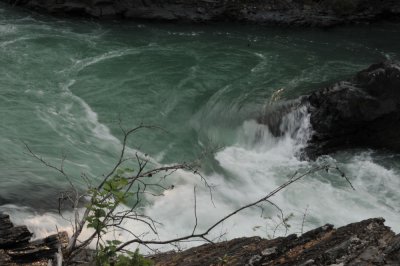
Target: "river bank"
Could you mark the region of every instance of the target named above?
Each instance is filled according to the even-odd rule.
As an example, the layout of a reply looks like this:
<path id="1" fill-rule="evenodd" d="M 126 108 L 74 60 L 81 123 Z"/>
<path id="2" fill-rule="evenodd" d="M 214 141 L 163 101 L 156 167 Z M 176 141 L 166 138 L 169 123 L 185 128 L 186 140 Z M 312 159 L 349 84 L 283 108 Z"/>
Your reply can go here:
<path id="1" fill-rule="evenodd" d="M 239 266 L 246 265 L 258 266 L 265 265 L 395 265 L 400 261 L 400 234 L 396 234 L 388 227 L 384 225 L 384 219 L 376 218 L 346 225 L 336 229 L 333 225 L 327 224 L 298 236 L 293 234 L 285 237 L 280 237 L 273 239 L 265 239 L 258 237 L 244 237 L 213 244 L 206 244 L 183 251 L 162 253 L 148 256 L 156 266 L 180 266 L 235 265 Z M 66 233 L 61 233 L 31 242 L 28 241 L 32 235 L 25 226 L 15 226 L 11 223 L 8 215 L 0 213 L 0 262 L 2 266 L 15 265 L 60 265 L 62 258 L 61 251 L 68 241 Z M 90 252 L 83 252 L 78 261 L 70 265 L 90 265 Z"/>
<path id="2" fill-rule="evenodd" d="M 67 15 L 89 17 L 100 19 L 126 19 L 160 21 L 173 21 L 197 23 L 220 21 L 236 22 L 267 25 L 329 27 L 345 24 L 356 23 L 366 23 L 385 20 L 398 20 L 400 13 L 400 3 L 394 0 L 384 1 L 362 0 L 269 0 L 254 0 L 250 1 L 242 0 L 204 0 L 200 1 L 194 0 L 183 1 L 179 0 L 121 0 L 117 1 L 113 0 L 1 0 L 15 6 L 19 6 L 56 15 Z"/>
<path id="3" fill-rule="evenodd" d="M 390 228 L 384 225 L 384 218 L 374 218 L 336 228 L 331 223 L 299 235 L 290 235 L 269 240 L 258 237 L 240 238 L 215 244 L 207 244 L 181 252 L 173 252 L 151 256 L 156 265 L 163 266 L 182 266 L 186 265 L 197 266 L 215 265 L 256 266 L 293 265 L 356 265 L 360 266 L 373 265 L 397 265 L 400 261 L 400 234 L 395 234 Z"/>

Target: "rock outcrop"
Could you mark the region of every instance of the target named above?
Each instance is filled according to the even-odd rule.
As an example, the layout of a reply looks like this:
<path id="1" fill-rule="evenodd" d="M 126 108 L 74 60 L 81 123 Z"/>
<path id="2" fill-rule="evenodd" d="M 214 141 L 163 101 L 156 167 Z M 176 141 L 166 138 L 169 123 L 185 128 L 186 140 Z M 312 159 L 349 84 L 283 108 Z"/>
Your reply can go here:
<path id="1" fill-rule="evenodd" d="M 114 18 L 137 19 L 173 21 L 205 22 L 212 21 L 236 21 L 263 24 L 271 24 L 305 26 L 316 26 L 327 27 L 346 23 L 370 21 L 392 18 L 399 18 L 400 12 L 400 3 L 396 0 L 377 1 L 373 0 L 1 0 L 13 5 L 22 6 L 55 14 L 84 16 L 100 18 Z"/>
<path id="2" fill-rule="evenodd" d="M 359 266 L 380 265 L 400 265 L 400 235 L 396 235 L 389 228 L 385 226 L 383 218 L 376 218 L 355 223 L 336 229 L 331 225 L 326 225 L 308 232 L 301 236 L 291 235 L 270 240 L 262 239 L 258 237 L 246 238 L 240 238 L 225 242 L 214 244 L 207 244 L 177 253 L 173 252 L 156 255 L 150 258 L 159 266 L 182 266 L 235 265 L 239 266 L 250 265 L 254 266 L 291 265 L 337 265 L 355 265 Z"/>
<path id="3" fill-rule="evenodd" d="M 62 247 L 68 242 L 68 237 L 66 233 L 61 233 L 49 236 L 43 239 L 37 240 L 30 242 L 32 235 L 29 231 L 26 226 L 14 226 L 10 220 L 10 216 L 0 212 L 0 265 L 4 266 L 11 265 L 48 265 L 48 261 L 57 261 L 57 254 Z"/>
<path id="4" fill-rule="evenodd" d="M 333 225 L 328 224 L 300 235 L 291 235 L 270 240 L 257 237 L 240 238 L 214 244 L 207 244 L 180 252 L 170 252 L 154 255 L 149 257 L 157 266 L 197 266 L 238 265 L 261 266 L 284 265 L 355 265 L 359 266 L 376 265 L 400 265 L 400 234 L 396 235 L 390 228 L 384 225 L 384 218 L 374 218 L 351 224 L 335 229 Z M 40 240 L 29 242 L 32 235 L 25 226 L 14 226 L 11 222 L 8 215 L 0 214 L 0 265 L 56 265 L 56 253 L 64 247 L 68 241 L 68 236 L 64 233 L 50 236 Z M 72 262 L 67 265 L 91 265 L 89 261 L 93 256 L 93 250 L 82 250 L 78 261 Z M 54 264 L 48 264 L 50 259 Z"/>
<path id="5" fill-rule="evenodd" d="M 368 68 L 358 73 L 352 78 L 346 81 L 339 82 L 331 86 L 320 89 L 309 95 L 293 100 L 276 104 L 267 112 L 258 118 L 259 123 L 267 125 L 274 136 L 279 137 L 286 133 L 283 123 L 285 115 L 305 107 L 310 116 L 311 136 L 301 154 L 305 158 L 313 159 L 320 155 L 329 154 L 341 150 L 359 148 L 383 149 L 400 152 L 400 62 L 387 61 L 382 63 L 372 65 Z"/>
<path id="6" fill-rule="evenodd" d="M 388 149 L 396 152 L 400 152 L 400 63 L 387 62 L 375 64 L 360 72 L 353 78 L 347 81 L 340 82 L 330 87 L 319 90 L 307 97 L 313 134 L 305 152 L 313 157 L 322 154 L 327 154 L 339 150 L 350 148 L 363 148 Z"/>

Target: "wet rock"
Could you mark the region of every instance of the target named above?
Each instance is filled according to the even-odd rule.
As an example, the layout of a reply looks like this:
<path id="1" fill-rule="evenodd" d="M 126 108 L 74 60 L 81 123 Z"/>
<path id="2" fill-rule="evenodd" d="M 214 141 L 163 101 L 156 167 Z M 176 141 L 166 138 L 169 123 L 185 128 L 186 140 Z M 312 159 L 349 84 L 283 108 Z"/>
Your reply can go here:
<path id="1" fill-rule="evenodd" d="M 271 240 L 263 239 L 257 237 L 247 238 L 240 238 L 225 242 L 214 244 L 208 244 L 181 252 L 172 252 L 155 255 L 150 258 L 155 261 L 155 265 L 171 266 L 184 265 L 251 265 L 255 266 L 280 265 L 371 265 L 400 265 L 399 235 L 395 236 L 389 227 L 385 227 L 383 218 L 375 218 L 347 225 L 336 229 L 331 225 L 327 225 L 308 232 L 300 236 L 292 235 Z"/>
<path id="2" fill-rule="evenodd" d="M 379 64 L 375 64 L 360 72 L 350 80 L 337 83 L 330 87 L 319 90 L 308 96 L 307 101 L 309 103 L 310 121 L 314 132 L 308 146 L 305 150 L 310 157 L 315 157 L 322 154 L 327 154 L 339 150 L 351 148 L 363 148 L 386 149 L 400 151 L 400 111 L 400 63 L 387 61 Z"/>
<path id="3" fill-rule="evenodd" d="M 68 241 L 68 235 L 64 232 L 46 237 L 46 238 L 30 242 L 32 235 L 29 231 L 26 226 L 14 226 L 10 220 L 10 216 L 0 212 L 0 265 L 47 265 L 49 260 L 56 261 L 56 253 L 65 246 Z"/>
<path id="4" fill-rule="evenodd" d="M 372 65 L 368 68 L 359 72 L 351 79 L 339 82 L 331 86 L 317 90 L 312 94 L 288 101 L 274 104 L 265 109 L 262 115 L 257 119 L 258 123 L 267 125 L 271 134 L 276 137 L 280 137 L 285 134 L 291 134 L 295 140 L 301 123 L 288 123 L 289 114 L 295 114 L 291 119 L 299 121 L 306 116 L 310 117 L 311 132 L 309 131 L 306 140 L 298 140 L 306 146 L 298 155 L 303 159 L 314 159 L 319 156 L 332 153 L 340 150 L 366 148 L 391 150 L 396 152 L 400 151 L 400 101 L 400 62 L 388 61 Z M 296 124 L 298 128 L 293 128 Z"/>
<path id="5" fill-rule="evenodd" d="M 360 0 L 356 1 L 350 0 L 262 0 L 200 0 L 112 0 L 1 0 L 11 4 L 60 15 L 74 15 L 101 18 L 114 18 L 137 19 L 173 21 L 203 22 L 212 21 L 228 21 L 291 26 L 309 26 L 328 27 L 347 23 L 366 22 L 391 18 L 399 19 L 400 3 L 394 0 L 379 1 L 371 0 Z"/>
<path id="6" fill-rule="evenodd" d="M 26 226 L 20 226 L 14 227 L 14 225 L 12 224 L 8 215 L 0 213 L 0 249 L 6 249 L 18 247 L 22 245 L 24 245 L 28 243 L 32 235 L 29 231 Z"/>
<path id="7" fill-rule="evenodd" d="M 188 265 L 194 266 L 219 265 L 246 265 L 259 266 L 284 265 L 400 265 L 400 235 L 396 235 L 384 223 L 384 218 L 375 218 L 347 225 L 336 229 L 330 224 L 312 230 L 300 236 L 292 235 L 269 240 L 258 237 L 240 238 L 214 244 L 207 244 L 180 252 L 170 252 L 149 256 L 157 265 L 169 266 Z M 55 261 L 55 254 L 67 244 L 68 238 L 67 233 L 62 233 L 31 242 L 18 243 L 11 248 L 10 246 L 0 248 L 0 265 L 48 265 L 49 261 Z M 68 265 L 92 265 L 88 262 L 93 259 L 94 252 L 90 250 L 81 250 L 79 256 L 75 257 L 75 261 L 70 261 Z M 1 214 L 0 232 L 14 228 L 7 215 Z"/>

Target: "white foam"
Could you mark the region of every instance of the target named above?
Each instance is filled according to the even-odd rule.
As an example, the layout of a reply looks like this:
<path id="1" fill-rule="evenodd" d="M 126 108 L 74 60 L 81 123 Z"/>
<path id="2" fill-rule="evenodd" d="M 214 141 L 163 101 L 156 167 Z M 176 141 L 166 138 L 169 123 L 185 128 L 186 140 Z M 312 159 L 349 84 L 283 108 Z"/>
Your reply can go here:
<path id="1" fill-rule="evenodd" d="M 7 24 L 5 25 L 0 25 L 0 32 L 2 35 L 16 32 L 17 31 L 17 27 L 14 25 Z"/>
<path id="2" fill-rule="evenodd" d="M 259 199 L 287 180 L 294 172 L 308 169 L 315 164 L 297 160 L 295 154 L 303 145 L 310 135 L 308 114 L 298 117 L 299 113 L 291 113 L 284 120 L 289 131 L 281 138 L 273 138 L 266 127 L 251 121 L 245 122 L 239 135 L 237 144 L 226 148 L 216 154 L 216 159 L 222 168 L 229 172 L 229 176 L 214 174 L 207 177 L 209 181 L 217 186 L 214 192 L 214 206 L 210 203 L 207 189 L 198 191 L 197 200 L 202 203 L 198 206 L 199 229 L 204 228 L 216 221 L 222 216 L 239 207 Z M 396 197 L 395 189 L 399 187 L 398 173 L 384 168 L 367 157 L 354 156 L 352 160 L 344 162 L 340 166 L 352 181 L 357 190 L 352 191 L 346 180 L 337 174 L 315 173 L 292 185 L 271 199 L 275 203 L 282 208 L 286 215 L 293 213 L 294 217 L 289 220 L 290 233 L 297 233 L 328 223 L 332 223 L 338 226 L 368 218 L 381 216 L 387 219 L 387 224 L 399 232 L 400 228 L 396 221 L 400 205 Z M 167 239 L 189 232 L 193 225 L 193 182 L 186 181 L 194 179 L 186 175 L 175 190 L 156 200 L 152 206 L 146 209 L 147 214 L 163 222 L 160 235 Z M 213 233 L 214 238 L 226 230 L 225 238 L 258 234 L 265 237 L 273 235 L 274 228 L 280 222 L 279 213 L 275 208 L 267 206 L 262 218 L 259 209 L 251 209 L 236 215 Z M 327 157 L 322 161 L 334 164 L 338 164 L 333 158 Z M 281 225 L 277 234 L 284 234 L 285 230 Z M 302 216 L 308 208 L 304 225 Z M 375 183 L 369 180 L 373 175 Z M 262 130 L 262 139 L 258 138 Z"/>
<path id="3" fill-rule="evenodd" d="M 83 59 L 79 60 L 76 60 L 75 64 L 70 68 L 65 71 L 68 71 L 79 72 L 87 67 L 98 63 L 109 59 L 116 58 L 123 56 L 135 54 L 137 54 L 141 52 L 135 49 L 120 49 L 118 50 L 113 50 L 96 56 Z"/>
<path id="4" fill-rule="evenodd" d="M 72 233 L 72 229 L 68 221 L 63 220 L 61 216 L 56 213 L 49 212 L 43 213 L 39 213 L 27 207 L 19 206 L 9 204 L 7 205 L 0 206 L 0 211 L 4 212 L 10 215 L 10 219 L 16 226 L 21 225 L 26 225 L 29 230 L 34 233 L 32 240 L 43 238 L 49 235 L 64 231 L 71 235 Z"/>
<path id="5" fill-rule="evenodd" d="M 187 36 L 189 37 L 194 36 L 198 36 L 204 33 L 204 32 L 201 31 L 197 32 L 191 31 L 193 32 L 175 32 L 167 31 L 168 35 L 181 36 Z"/>
<path id="6" fill-rule="evenodd" d="M 203 186 L 199 177 L 189 172 L 179 171 L 169 178 L 175 189 L 166 191 L 162 197 L 148 198 L 151 204 L 145 208 L 144 213 L 162 224 L 158 226 L 158 235 L 152 234 L 144 224 L 128 222 L 126 226 L 136 234 L 147 240 L 164 240 L 191 234 L 195 223 L 193 186 L 197 186 L 197 210 L 198 226 L 196 232 L 201 232 L 227 214 L 242 206 L 255 201 L 285 182 L 296 171 L 303 172 L 315 165 L 327 161 L 340 166 L 351 180 L 357 191 L 352 191 L 345 179 L 338 175 L 321 172 L 309 175 L 270 199 L 283 210 L 285 215 L 295 214 L 288 222 L 291 226 L 287 233 L 297 233 L 328 223 L 332 223 L 338 226 L 368 218 L 382 216 L 395 231 L 400 231 L 400 227 L 397 222 L 400 204 L 396 196 L 396 190 L 400 185 L 399 175 L 395 170 L 386 168 L 373 161 L 368 153 L 353 155 L 350 160 L 339 162 L 334 158 L 326 157 L 314 163 L 301 161 L 295 156 L 297 151 L 303 147 L 310 135 L 309 115 L 304 107 L 285 115 L 280 128 L 285 130 L 285 134 L 278 138 L 273 137 L 266 126 L 260 125 L 253 121 L 246 121 L 238 132 L 237 143 L 218 152 L 214 157 L 226 173 L 214 173 L 206 176 L 208 182 L 214 186 L 212 202 L 208 189 Z M 229 239 L 242 236 L 260 235 L 264 237 L 282 235 L 286 234 L 284 227 L 279 225 L 281 221 L 280 212 L 274 207 L 266 204 L 263 212 L 258 208 L 251 208 L 237 214 L 212 231 L 209 238 Z M 39 214 L 31 222 L 24 220 L 37 235 L 44 235 L 47 231 L 41 228 L 54 227 L 54 223 L 60 223 L 53 214 L 45 214 L 50 218 L 48 223 L 34 222 L 44 220 Z M 126 240 L 133 238 L 129 234 L 111 231 L 108 237 Z M 98 124 L 97 116 L 88 111 L 88 120 Z M 182 243 L 182 248 L 199 244 L 199 242 Z M 307 215 L 303 224 L 303 214 L 307 207 Z M 91 231 L 84 231 L 85 236 Z M 167 246 L 164 250 L 173 247 Z"/>
<path id="7" fill-rule="evenodd" d="M 18 42 L 24 41 L 32 39 L 32 37 L 19 37 L 17 38 L 16 38 L 12 40 L 1 42 L 0 47 L 4 47 L 3 48 L 12 44 L 14 44 Z"/>

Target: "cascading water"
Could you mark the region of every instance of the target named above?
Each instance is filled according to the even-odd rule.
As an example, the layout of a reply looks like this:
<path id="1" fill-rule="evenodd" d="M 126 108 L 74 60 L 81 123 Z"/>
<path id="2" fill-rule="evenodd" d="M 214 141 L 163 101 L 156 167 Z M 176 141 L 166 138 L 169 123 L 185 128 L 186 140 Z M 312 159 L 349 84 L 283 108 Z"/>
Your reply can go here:
<path id="1" fill-rule="evenodd" d="M 69 187 L 65 180 L 27 155 L 22 142 L 29 144 L 33 150 L 55 164 L 60 163 L 61 154 L 67 154 L 66 167 L 79 187 L 84 188 L 80 175 L 85 173 L 97 180 L 112 166 L 121 147 L 118 117 L 129 127 L 143 121 L 164 127 L 170 134 L 153 131 L 135 135 L 129 146 L 132 152 L 138 150 L 151 156 L 153 163 L 168 164 L 194 159 L 211 143 L 222 148 L 205 161 L 203 172 L 209 183 L 214 185 L 212 201 L 209 192 L 195 175 L 180 170 L 168 181 L 176 187 L 166 192 L 163 197 L 149 198 L 143 212 L 161 222 L 158 238 L 163 239 L 191 233 L 195 222 L 193 211 L 194 201 L 193 186 L 197 186 L 197 211 L 200 231 L 226 214 L 265 195 L 284 182 L 297 171 L 301 172 L 323 163 L 336 164 L 344 171 L 356 189 L 352 191 L 345 179 L 332 173 L 317 172 L 292 185 L 271 199 L 289 217 L 290 233 L 297 233 L 329 222 L 337 226 L 371 217 L 384 217 L 395 232 L 399 230 L 400 201 L 397 196 L 400 185 L 400 157 L 396 154 L 368 150 L 344 151 L 312 161 L 300 160 L 299 154 L 312 133 L 306 106 L 294 108 L 278 102 L 263 109 L 264 104 L 277 88 L 285 88 L 284 97 L 293 99 L 316 88 L 350 76 L 371 63 L 386 58 L 396 59 L 400 54 L 400 36 L 398 27 L 388 24 L 373 28 L 353 27 L 329 31 L 307 30 L 284 31 L 271 28 L 216 26 L 170 25 L 126 23 L 96 23 L 89 21 L 59 20 L 12 10 L 8 7 L 0 6 L 2 17 L 0 21 L 0 101 L 1 105 L 0 150 L 0 210 L 8 211 L 16 224 L 27 224 L 37 238 L 58 230 L 69 230 L 69 223 L 59 216 L 55 207 L 58 193 Z M 234 216 L 213 232 L 213 237 L 231 238 L 239 236 L 261 235 L 265 237 L 285 234 L 286 229 L 281 225 L 281 214 L 276 208 L 267 204 L 263 212 L 258 208 L 249 209 Z M 149 230 L 141 225 L 128 225 L 135 233 L 140 234 Z M 128 239 L 129 235 L 117 235 L 121 240 Z"/>

